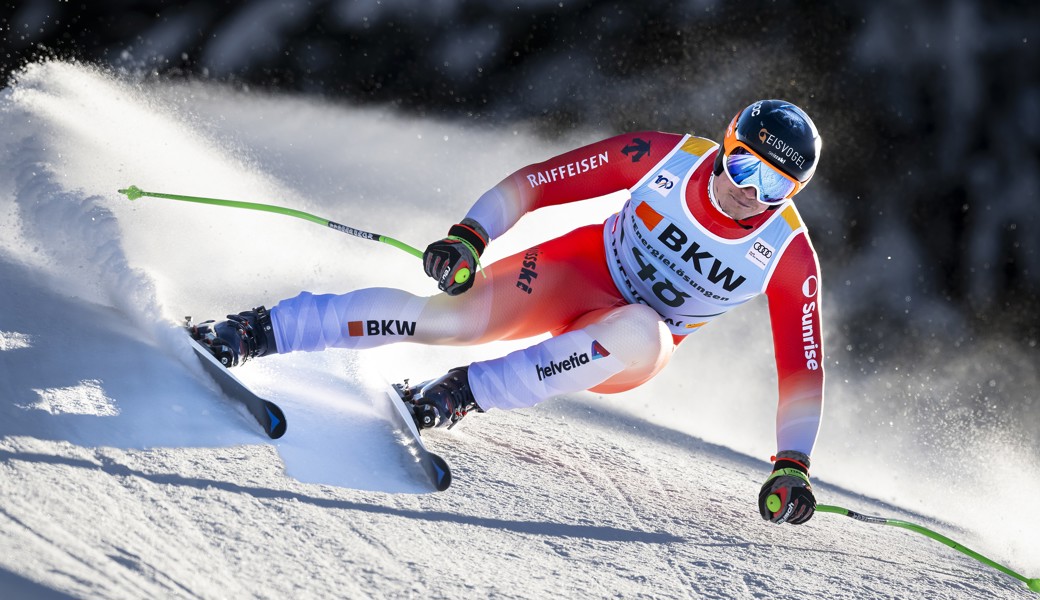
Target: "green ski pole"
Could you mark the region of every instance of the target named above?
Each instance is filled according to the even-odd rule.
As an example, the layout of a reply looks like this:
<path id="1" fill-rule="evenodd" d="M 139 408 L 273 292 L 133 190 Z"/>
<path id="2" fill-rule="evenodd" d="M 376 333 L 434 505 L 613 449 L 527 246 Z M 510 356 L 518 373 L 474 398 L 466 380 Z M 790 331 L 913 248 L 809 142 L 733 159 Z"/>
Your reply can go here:
<path id="1" fill-rule="evenodd" d="M 899 520 L 861 514 L 841 507 L 828 505 L 816 505 L 816 511 L 820 512 L 840 514 L 863 522 L 898 527 L 919 533 L 948 546 L 980 562 L 1015 578 L 1026 584 L 1030 590 L 1040 593 L 1040 578 L 1028 578 L 940 534 L 919 525 Z M 775 503 L 779 504 L 779 497 Z"/>
<path id="2" fill-rule="evenodd" d="M 260 211 L 286 215 L 314 222 L 343 233 L 364 239 L 381 242 L 402 250 L 419 258 L 423 258 L 423 252 L 398 240 L 382 235 L 364 231 L 351 227 L 308 213 L 290 208 L 256 203 L 190 196 L 145 191 L 131 184 L 128 188 L 118 190 L 118 193 L 125 195 L 132 201 L 144 197 L 150 197 Z M 472 275 L 468 269 L 461 269 L 455 279 L 457 283 L 463 283 Z"/>

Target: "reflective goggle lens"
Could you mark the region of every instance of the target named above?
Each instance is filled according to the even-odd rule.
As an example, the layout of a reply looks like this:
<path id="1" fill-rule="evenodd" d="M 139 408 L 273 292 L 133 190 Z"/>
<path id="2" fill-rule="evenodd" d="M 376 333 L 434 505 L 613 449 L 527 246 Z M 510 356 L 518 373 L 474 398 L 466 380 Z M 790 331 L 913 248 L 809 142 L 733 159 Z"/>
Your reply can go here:
<path id="1" fill-rule="evenodd" d="M 757 191 L 759 201 L 768 204 L 777 204 L 788 198 L 798 187 L 795 182 L 784 176 L 755 156 L 738 147 L 733 150 L 725 159 L 726 171 L 733 183 L 739 187 L 753 186 Z"/>

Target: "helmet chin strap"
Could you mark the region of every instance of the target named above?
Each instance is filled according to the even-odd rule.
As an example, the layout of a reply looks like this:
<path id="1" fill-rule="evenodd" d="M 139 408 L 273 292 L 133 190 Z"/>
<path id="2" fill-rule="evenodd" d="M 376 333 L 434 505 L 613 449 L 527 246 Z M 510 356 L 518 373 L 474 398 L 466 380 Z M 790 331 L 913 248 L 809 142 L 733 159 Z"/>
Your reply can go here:
<path id="1" fill-rule="evenodd" d="M 714 179 L 722 174 L 723 164 L 723 157 L 724 153 L 720 144 L 717 149 L 712 175 L 709 179 L 708 184 L 709 198 L 712 205 L 721 213 L 732 219 L 737 225 L 744 229 L 752 229 L 752 226 L 746 225 L 739 220 L 734 218 L 722 208 L 715 195 L 714 188 Z"/>
<path id="2" fill-rule="evenodd" d="M 730 216 L 722 208 L 716 197 L 714 190 L 714 184 L 715 178 L 718 174 L 713 174 L 708 181 L 708 185 L 709 199 L 712 205 L 721 213 Z"/>

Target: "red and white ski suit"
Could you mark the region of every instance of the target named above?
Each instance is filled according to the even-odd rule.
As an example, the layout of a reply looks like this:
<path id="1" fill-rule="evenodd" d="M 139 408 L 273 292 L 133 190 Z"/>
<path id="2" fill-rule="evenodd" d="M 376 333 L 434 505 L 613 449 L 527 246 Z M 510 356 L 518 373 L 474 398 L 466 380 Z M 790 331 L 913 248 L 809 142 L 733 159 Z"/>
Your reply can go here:
<path id="1" fill-rule="evenodd" d="M 277 304 L 271 311 L 278 352 L 321 350 L 328 347 L 367 348 L 402 341 L 430 344 L 461 345 L 553 334 L 549 339 L 502 357 L 470 364 L 469 378 L 475 399 L 483 409 L 528 407 L 554 395 L 585 390 L 610 393 L 632 389 L 659 373 L 683 339 L 713 319 L 763 292 L 768 298 L 779 384 L 777 448 L 811 453 L 820 424 L 824 379 L 820 311 L 821 288 L 818 262 L 802 220 L 791 201 L 739 223 L 720 211 L 710 194 L 713 163 L 719 145 L 702 138 L 657 132 L 642 132 L 610 138 L 521 169 L 481 196 L 465 216 L 483 225 L 492 240 L 502 235 L 528 211 L 628 190 L 632 198 L 603 224 L 583 227 L 484 267 L 468 293 L 422 297 L 391 288 L 368 288 L 341 295 L 316 295 L 306 292 Z"/>

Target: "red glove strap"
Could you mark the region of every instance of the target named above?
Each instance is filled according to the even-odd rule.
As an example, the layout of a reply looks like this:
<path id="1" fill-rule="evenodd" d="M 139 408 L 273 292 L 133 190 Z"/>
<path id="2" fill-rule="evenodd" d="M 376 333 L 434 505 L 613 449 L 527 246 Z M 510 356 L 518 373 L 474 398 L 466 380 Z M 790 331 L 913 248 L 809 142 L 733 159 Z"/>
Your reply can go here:
<path id="1" fill-rule="evenodd" d="M 789 458 L 782 458 L 778 460 L 787 461 L 799 466 L 804 470 L 807 475 L 809 470 L 808 466 L 797 460 Z M 777 457 L 772 455 L 769 460 L 774 463 L 778 461 Z"/>
<path id="2" fill-rule="evenodd" d="M 448 235 L 459 237 L 472 245 L 479 255 L 485 250 L 487 243 L 475 229 L 467 225 L 461 223 L 452 226 L 449 231 Z"/>

